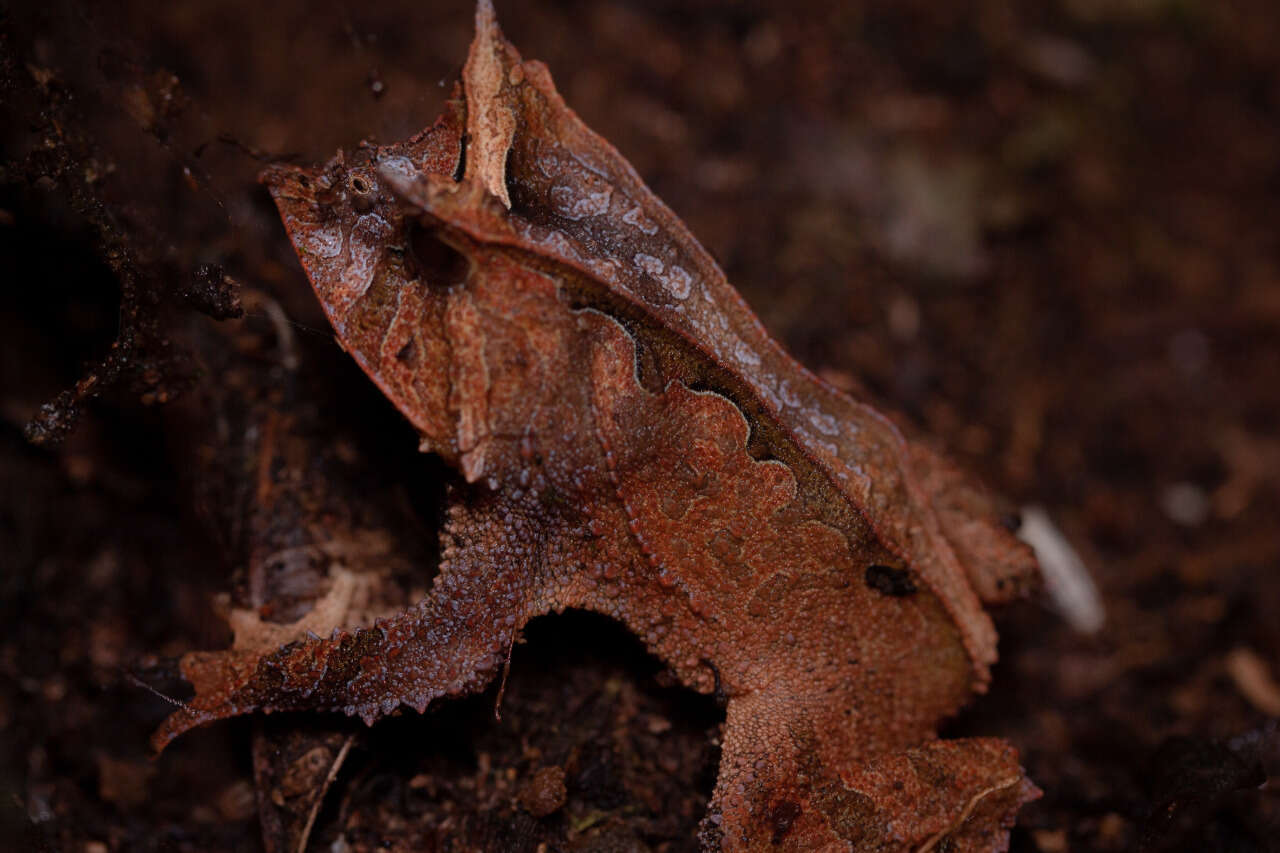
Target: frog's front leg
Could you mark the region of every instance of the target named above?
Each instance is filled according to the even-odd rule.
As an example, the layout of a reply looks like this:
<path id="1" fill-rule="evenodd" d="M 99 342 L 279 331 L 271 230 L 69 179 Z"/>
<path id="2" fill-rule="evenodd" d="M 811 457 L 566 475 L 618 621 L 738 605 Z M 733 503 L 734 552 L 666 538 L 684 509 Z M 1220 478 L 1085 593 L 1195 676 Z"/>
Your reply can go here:
<path id="1" fill-rule="evenodd" d="M 321 639 L 305 639 L 274 650 L 234 650 L 186 655 L 182 663 L 183 673 L 197 693 L 183 709 L 168 717 L 152 739 L 159 750 L 184 731 L 215 720 L 256 712 L 327 710 L 360 716 L 369 723 L 404 704 L 421 711 L 437 697 L 459 695 L 482 689 L 505 659 L 517 631 L 535 614 L 576 604 L 575 578 L 554 566 L 557 527 L 540 504 L 480 490 L 453 504 L 444 537 L 441 567 L 429 595 L 415 606 L 377 625 Z"/>
<path id="2" fill-rule="evenodd" d="M 729 703 L 719 777 L 701 835 L 704 849 L 732 851 L 769 850 L 875 851 L 879 853 L 938 850 L 990 853 L 1007 849 L 1007 833 L 1019 806 L 1040 793 L 1022 772 L 1015 749 L 998 739 L 933 740 L 911 747 L 894 749 L 842 767 L 825 760 L 832 752 L 820 739 L 840 730 L 842 724 L 826 717 L 840 716 L 840 709 L 816 696 L 798 711 L 796 693 L 785 687 L 732 698 Z"/>

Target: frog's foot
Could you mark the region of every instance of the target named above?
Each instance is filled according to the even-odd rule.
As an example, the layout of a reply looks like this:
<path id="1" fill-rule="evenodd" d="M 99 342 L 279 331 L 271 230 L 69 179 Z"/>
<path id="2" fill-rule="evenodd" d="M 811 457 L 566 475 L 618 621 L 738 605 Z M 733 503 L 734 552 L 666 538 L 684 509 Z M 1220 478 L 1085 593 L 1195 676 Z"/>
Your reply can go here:
<path id="1" fill-rule="evenodd" d="M 1039 796 L 1039 790 L 1024 776 L 1015 748 L 998 739 L 932 740 L 910 748 L 881 753 L 840 769 L 820 757 L 827 751 L 813 732 L 798 732 L 795 725 L 780 726 L 772 733 L 746 723 L 731 701 L 720 775 L 702 831 L 704 849 L 732 851 L 778 850 L 867 851 L 953 851 L 957 853 L 999 853 L 1008 849 L 1008 832 L 1021 805 Z"/>

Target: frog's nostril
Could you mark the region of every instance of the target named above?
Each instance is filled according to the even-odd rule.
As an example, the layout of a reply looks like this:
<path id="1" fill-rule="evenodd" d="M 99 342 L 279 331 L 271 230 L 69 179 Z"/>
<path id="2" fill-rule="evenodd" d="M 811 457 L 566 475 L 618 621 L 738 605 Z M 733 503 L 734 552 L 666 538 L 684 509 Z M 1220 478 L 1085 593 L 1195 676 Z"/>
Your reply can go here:
<path id="1" fill-rule="evenodd" d="M 348 186 L 352 205 L 358 212 L 366 212 L 374 207 L 376 200 L 375 184 L 368 178 L 359 174 L 354 174 L 348 180 Z"/>

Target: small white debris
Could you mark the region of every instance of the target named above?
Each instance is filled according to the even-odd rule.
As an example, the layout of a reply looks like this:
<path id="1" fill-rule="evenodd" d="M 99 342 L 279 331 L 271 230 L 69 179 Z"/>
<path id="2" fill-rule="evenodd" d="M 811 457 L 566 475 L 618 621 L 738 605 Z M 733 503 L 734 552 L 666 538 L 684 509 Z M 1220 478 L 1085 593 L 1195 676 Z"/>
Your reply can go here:
<path id="1" fill-rule="evenodd" d="M 1265 660 L 1251 648 L 1239 647 L 1228 653 L 1225 662 L 1227 671 L 1239 691 L 1257 710 L 1271 717 L 1280 716 L 1280 687 L 1273 678 L 1269 667 Z"/>
<path id="2" fill-rule="evenodd" d="M 1166 488 L 1161 495 L 1160 502 L 1162 509 L 1169 518 L 1178 524 L 1189 527 L 1200 526 L 1207 518 L 1210 511 L 1210 502 L 1208 497 L 1199 486 L 1188 482 L 1178 482 Z"/>
<path id="3" fill-rule="evenodd" d="M 1105 611 L 1097 588 L 1087 568 L 1071 545 L 1054 524 L 1042 507 L 1033 505 L 1021 508 L 1022 523 L 1017 536 L 1034 549 L 1044 579 L 1046 589 L 1055 607 L 1071 627 L 1080 633 L 1091 634 L 1101 629 L 1105 621 Z"/>

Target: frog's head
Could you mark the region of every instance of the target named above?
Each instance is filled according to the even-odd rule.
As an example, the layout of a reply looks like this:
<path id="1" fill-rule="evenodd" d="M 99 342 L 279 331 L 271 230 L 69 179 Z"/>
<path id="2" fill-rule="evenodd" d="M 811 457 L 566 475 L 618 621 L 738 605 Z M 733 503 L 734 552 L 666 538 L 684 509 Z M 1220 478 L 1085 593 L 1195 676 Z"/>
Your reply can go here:
<path id="1" fill-rule="evenodd" d="M 404 143 L 385 146 L 363 145 L 352 154 L 340 153 L 322 167 L 271 166 L 260 177 L 272 195 L 303 268 L 335 332 L 337 340 L 432 445 L 443 449 L 450 441 L 450 425 L 444 422 L 448 384 L 446 373 L 428 368 L 444 353 L 443 314 L 448 291 L 462 279 L 466 263 L 432 234 L 415 211 L 407 209 L 392 185 L 433 175 L 451 181 L 462 156 L 461 106 L 455 100 L 433 126 Z"/>

